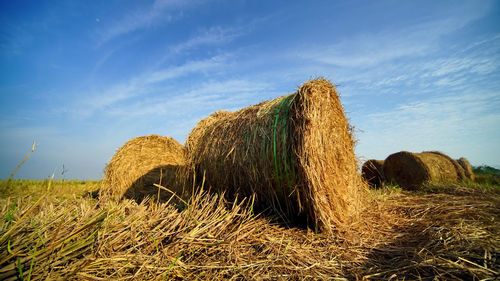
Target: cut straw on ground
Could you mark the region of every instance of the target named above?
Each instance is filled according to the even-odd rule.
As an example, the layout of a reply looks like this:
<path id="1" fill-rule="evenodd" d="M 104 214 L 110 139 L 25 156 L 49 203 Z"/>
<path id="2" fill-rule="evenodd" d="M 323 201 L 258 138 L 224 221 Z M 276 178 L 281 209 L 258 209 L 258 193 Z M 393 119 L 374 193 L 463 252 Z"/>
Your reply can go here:
<path id="1" fill-rule="evenodd" d="M 283 227 L 253 213 L 249 198 L 229 204 L 223 197 L 202 191 L 193 195 L 182 210 L 149 199 L 139 204 L 131 200 L 103 204 L 82 190 L 73 200 L 60 199 L 52 193 L 42 198 L 42 202 L 21 221 L 21 217 L 32 205 L 33 197 L 2 198 L 2 217 L 12 210 L 9 206 L 15 201 L 17 206 L 11 223 L 4 220 L 0 225 L 0 234 L 4 235 L 12 227 L 12 223 L 19 222 L 6 241 L 0 245 L 0 279 L 17 281 L 21 275 L 32 280 L 50 279 L 89 280 L 129 279 L 140 280 L 273 279 L 322 280 L 349 279 L 385 280 L 392 278 L 411 280 L 419 279 L 428 280 L 435 278 L 450 280 L 497 278 L 499 273 L 500 223 L 500 194 L 463 185 L 460 192 L 454 194 L 453 189 L 436 189 L 429 193 L 414 193 L 384 188 L 368 192 L 368 204 L 362 213 L 365 220 L 347 235 L 341 232 L 330 234 L 292 227 Z M 54 182 L 55 190 L 62 183 Z"/>

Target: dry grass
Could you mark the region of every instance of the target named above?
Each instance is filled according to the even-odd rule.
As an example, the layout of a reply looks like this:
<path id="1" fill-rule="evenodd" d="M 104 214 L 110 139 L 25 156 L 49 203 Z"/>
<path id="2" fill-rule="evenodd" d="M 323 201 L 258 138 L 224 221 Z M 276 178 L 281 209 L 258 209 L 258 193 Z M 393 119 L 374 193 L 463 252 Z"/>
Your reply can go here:
<path id="1" fill-rule="evenodd" d="M 0 224 L 1 247 L 0 252 L 0 280 L 30 280 L 53 279 L 80 280 L 269 280 L 317 280 L 350 279 L 385 280 L 389 279 L 422 280 L 492 280 L 499 277 L 500 227 L 500 195 L 495 192 L 477 190 L 476 186 L 461 185 L 450 188 L 436 188 L 431 192 L 411 193 L 385 187 L 371 191 L 359 225 L 349 233 L 318 234 L 311 230 L 275 225 L 265 218 L 255 216 L 247 200 L 229 205 L 222 197 L 200 191 L 194 195 L 182 211 L 166 204 L 149 201 L 138 204 L 131 200 L 100 202 L 81 189 L 68 200 L 59 196 L 56 182 L 51 189 L 34 195 L 22 194 L 0 198 L 2 220 Z M 92 183 L 89 189 L 97 187 Z"/>
<path id="2" fill-rule="evenodd" d="M 500 198 L 497 194 L 487 193 L 465 186 L 456 186 L 448 188 L 434 186 L 433 190 L 438 192 L 416 194 L 407 192 L 401 192 L 390 197 L 389 201 L 384 203 L 384 211 L 395 215 L 391 225 L 390 238 L 373 249 L 369 257 L 373 266 L 383 273 L 368 274 L 372 277 L 383 277 L 387 278 L 394 274 L 400 278 L 413 279 L 467 280 L 493 279 L 500 275 L 498 263 L 500 244 L 500 228 L 498 222 L 500 218 Z"/>
<path id="3" fill-rule="evenodd" d="M 248 107 L 236 112 L 218 112 L 199 122 L 190 134 L 186 142 L 188 174 L 197 171 L 198 185 L 204 178 L 207 186 L 219 192 L 224 192 L 229 200 L 234 200 L 236 196 L 250 196 L 255 194 L 254 208 L 260 211 L 267 210 L 286 221 L 296 225 L 308 225 L 318 230 L 331 231 L 333 227 L 344 226 L 356 221 L 361 203 L 362 193 L 365 189 L 357 172 L 356 160 L 353 149 L 353 138 L 335 87 L 326 79 L 317 79 L 304 83 L 296 93 Z"/>
<path id="4" fill-rule="evenodd" d="M 119 148 L 106 167 L 102 186 L 98 196 L 104 200 L 114 199 L 117 200 L 123 197 L 133 199 L 140 201 L 149 195 L 156 195 L 159 199 L 167 200 L 172 195 L 170 192 L 159 190 L 154 184 L 160 184 L 176 192 L 182 193 L 182 190 L 178 183 L 180 181 L 177 177 L 178 171 L 184 169 L 185 159 L 184 147 L 172 138 L 156 135 L 151 135 L 133 138 Z"/>

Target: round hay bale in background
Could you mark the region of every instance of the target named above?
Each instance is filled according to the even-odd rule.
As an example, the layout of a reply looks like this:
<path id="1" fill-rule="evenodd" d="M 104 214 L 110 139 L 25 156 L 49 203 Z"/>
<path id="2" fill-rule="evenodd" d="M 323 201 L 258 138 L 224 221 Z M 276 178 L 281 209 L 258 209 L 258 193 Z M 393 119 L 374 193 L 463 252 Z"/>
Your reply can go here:
<path id="1" fill-rule="evenodd" d="M 383 172 L 383 168 L 384 160 L 379 160 L 371 159 L 367 161 L 362 165 L 362 177 L 366 180 L 370 187 L 378 188 L 381 187 L 384 180 Z"/>
<path id="2" fill-rule="evenodd" d="M 447 159 L 454 167 L 457 174 L 457 180 L 465 180 L 466 178 L 465 172 L 461 165 L 458 162 L 447 155 L 439 151 L 427 151 L 423 153 L 433 153 L 441 156 Z"/>
<path id="3" fill-rule="evenodd" d="M 465 173 L 465 175 L 468 179 L 473 180 L 475 179 L 474 173 L 472 167 L 469 162 L 466 158 L 463 157 L 456 160 L 458 163 L 463 169 Z"/>
<path id="4" fill-rule="evenodd" d="M 184 147 L 171 137 L 167 137 L 156 135 L 148 135 L 131 139 L 121 147 L 117 151 L 105 168 L 105 173 L 99 197 L 105 199 L 120 199 L 124 197 L 141 201 L 146 195 L 160 195 L 160 199 L 168 199 L 172 195 L 169 191 L 161 190 L 153 185 L 156 183 L 166 187 L 175 192 L 180 192 L 178 185 L 178 177 L 177 176 L 185 164 L 185 152 Z"/>
<path id="5" fill-rule="evenodd" d="M 418 153 L 413 153 L 405 151 L 401 151 L 390 155 L 384 160 L 383 170 L 386 181 L 393 182 L 404 188 L 412 189 L 420 187 L 423 183 L 430 182 L 456 181 L 465 179 L 465 173 L 459 164 L 448 156 L 440 152 L 433 151 Z"/>
<path id="6" fill-rule="evenodd" d="M 188 136 L 186 143 L 188 171 L 196 170 L 196 178 L 201 180 L 205 174 L 206 185 L 226 194 L 231 201 L 237 196 L 242 197 L 255 195 L 254 209 L 271 211 L 287 221 L 304 222 L 317 229 L 327 230 L 340 225 L 356 214 L 361 197 L 361 191 L 365 188 L 357 171 L 356 159 L 354 154 L 351 128 L 347 121 L 336 90 L 330 82 L 324 79 L 317 79 L 305 83 L 296 93 L 268 101 L 233 112 L 216 113 L 205 119 L 201 120 Z"/>

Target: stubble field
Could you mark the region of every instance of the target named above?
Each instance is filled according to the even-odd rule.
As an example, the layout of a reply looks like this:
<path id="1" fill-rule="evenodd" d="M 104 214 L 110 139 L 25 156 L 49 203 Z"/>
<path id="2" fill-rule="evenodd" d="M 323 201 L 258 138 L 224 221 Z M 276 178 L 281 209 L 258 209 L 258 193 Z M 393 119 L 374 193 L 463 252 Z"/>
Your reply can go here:
<path id="1" fill-rule="evenodd" d="M 339 280 L 493 280 L 499 277 L 500 239 L 500 194 L 498 185 L 485 178 L 481 183 L 427 185 L 418 192 L 404 191 L 394 186 L 385 186 L 379 190 L 370 190 L 361 219 L 348 228 L 328 235 L 286 224 L 253 212 L 251 200 L 245 199 L 235 203 L 228 203 L 216 195 L 200 190 L 183 204 L 175 206 L 167 202 L 159 203 L 154 197 L 140 204 L 130 200 L 124 200 L 118 203 L 98 201 L 97 192 L 101 182 L 12 180 L 0 182 L 0 280 L 17 280 L 66 279 L 73 280 L 248 280 Z"/>

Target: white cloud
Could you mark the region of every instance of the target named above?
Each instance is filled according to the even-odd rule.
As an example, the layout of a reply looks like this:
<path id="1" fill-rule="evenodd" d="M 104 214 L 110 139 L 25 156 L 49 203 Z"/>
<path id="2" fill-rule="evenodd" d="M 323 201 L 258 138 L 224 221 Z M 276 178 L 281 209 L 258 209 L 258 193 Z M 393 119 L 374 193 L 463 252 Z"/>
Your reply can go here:
<path id="1" fill-rule="evenodd" d="M 102 110 L 119 102 L 125 101 L 139 96 L 143 96 L 152 92 L 157 84 L 185 76 L 190 74 L 214 71 L 224 65 L 226 60 L 226 56 L 216 56 L 205 60 L 195 61 L 189 61 L 182 65 L 167 68 L 154 71 L 149 71 L 141 74 L 127 81 L 112 85 L 105 89 L 101 89 L 90 95 L 78 95 L 86 97 L 77 101 L 76 106 L 66 111 L 72 113 L 76 112 L 88 117 L 97 110 Z"/>
<path id="2" fill-rule="evenodd" d="M 112 57 L 114 53 L 118 50 L 118 48 L 114 48 L 104 54 L 103 56 L 98 59 L 91 71 L 89 77 L 93 78 L 95 75 L 100 69 L 108 60 L 108 59 Z"/>
<path id="3" fill-rule="evenodd" d="M 203 45 L 212 45 L 226 43 L 241 35 L 241 28 L 224 28 L 216 26 L 204 31 L 200 34 L 191 38 L 184 42 L 172 47 L 171 50 L 174 53 L 180 53 L 187 50 Z"/>
<path id="4" fill-rule="evenodd" d="M 200 112 L 204 113 L 219 110 L 235 110 L 241 107 L 257 102 L 255 99 L 256 95 L 265 91 L 268 92 L 271 87 L 268 83 L 264 83 L 238 79 L 231 79 L 227 80 L 203 82 L 195 84 L 189 89 L 176 89 L 169 93 L 169 97 L 154 97 L 138 100 L 127 105 L 116 107 L 106 113 L 113 115 L 126 117 L 146 115 L 179 116 L 195 115 L 201 117 Z"/>
<path id="5" fill-rule="evenodd" d="M 479 50 L 473 55 L 461 53 L 457 56 L 443 59 L 440 59 L 430 63 L 427 67 L 431 70 L 430 76 L 440 77 L 461 72 L 466 72 L 475 73 L 481 75 L 486 75 L 491 73 L 498 69 L 500 65 L 500 54 L 491 54 L 488 52 L 483 53 Z M 496 51 L 500 51 L 500 48 L 496 48 Z M 490 50 L 494 50 L 493 46 Z"/>
<path id="6" fill-rule="evenodd" d="M 452 87 L 457 86 L 464 85 L 464 84 L 467 80 L 464 78 L 452 78 L 446 77 L 438 80 L 434 83 L 435 85 L 440 86 Z"/>
<path id="7" fill-rule="evenodd" d="M 500 112 L 496 109 L 500 108 L 500 92 L 484 92 L 478 91 L 471 93 L 463 93 L 452 96 L 436 97 L 416 102 L 401 104 L 392 110 L 366 115 L 356 124 L 361 131 L 358 153 L 366 158 L 384 158 L 390 154 L 402 150 L 407 150 L 417 152 L 428 150 L 441 150 L 455 157 L 463 156 L 468 157 L 476 164 L 482 164 L 479 159 L 485 159 L 488 163 L 497 165 L 500 152 L 493 148 L 495 144 L 500 142 L 500 133 L 491 133 L 500 123 Z"/>
<path id="8" fill-rule="evenodd" d="M 182 0 L 156 0 L 152 5 L 134 12 L 127 14 L 117 22 L 115 22 L 101 33 L 101 43 L 112 39 L 118 36 L 164 23 L 174 20 L 175 15 L 173 13 L 180 10 L 197 6 L 205 0 L 184 1 Z"/>
<path id="9" fill-rule="evenodd" d="M 487 3 L 479 7 L 471 8 L 469 4 L 475 5 L 473 3 L 463 3 L 460 5 L 456 5 L 449 14 L 442 19 L 431 21 L 411 26 L 397 26 L 375 33 L 357 35 L 327 46 L 309 46 L 293 53 L 292 55 L 300 57 L 305 60 L 309 60 L 326 65 L 347 68 L 353 68 L 360 69 L 374 67 L 378 67 L 385 63 L 392 62 L 401 58 L 421 58 L 426 56 L 430 53 L 437 51 L 441 48 L 440 43 L 441 38 L 454 32 L 474 21 L 484 16 L 488 11 L 488 7 Z"/>
<path id="10" fill-rule="evenodd" d="M 395 59 L 388 62 L 380 61 L 371 67 L 363 66 L 358 66 L 354 63 L 350 66 L 324 66 L 325 71 L 338 74 L 335 81 L 349 89 L 344 93 L 351 95 L 350 89 L 357 90 L 354 94 L 360 95 L 365 92 L 388 93 L 396 93 L 409 95 L 408 90 L 401 90 L 410 88 L 414 90 L 411 94 L 422 93 L 428 94 L 430 90 L 435 92 L 443 90 L 450 91 L 461 90 L 467 88 L 471 88 L 472 84 L 495 80 L 492 76 L 497 76 L 500 69 L 500 36 L 491 39 L 472 42 L 467 47 L 457 46 L 449 46 L 424 55 L 415 57 L 410 55 L 404 58 Z M 494 83 L 487 83 L 487 85 L 494 85 Z"/>
<path id="11" fill-rule="evenodd" d="M 495 109 L 500 107 L 500 93 L 494 92 L 481 92 L 477 93 L 463 93 L 452 96 L 436 97 L 421 101 L 402 104 L 398 106 L 393 110 L 381 113 L 376 113 L 366 116 L 375 124 L 391 124 L 391 126 L 382 126 L 385 127 L 406 127 L 410 124 L 415 125 L 436 121 L 441 122 L 460 120 L 472 120 L 479 116 L 481 116 L 493 114 L 500 117 L 500 113 Z M 459 126 L 460 124 L 454 124 Z"/>
<path id="12" fill-rule="evenodd" d="M 404 74 L 396 77 L 392 77 L 381 80 L 375 83 L 376 86 L 382 86 L 391 85 L 398 82 L 406 80 L 410 78 L 409 75 Z"/>
<path id="13" fill-rule="evenodd" d="M 191 51 L 198 52 L 201 47 L 223 46 L 231 42 L 237 38 L 243 36 L 251 31 L 255 26 L 263 24 L 273 18 L 269 16 L 264 17 L 259 17 L 255 18 L 250 21 L 243 24 L 231 25 L 230 27 L 224 26 L 213 26 L 207 29 L 203 28 L 199 30 L 191 37 L 185 41 L 174 45 L 170 45 L 166 47 L 165 54 L 163 58 L 159 60 L 157 64 L 161 66 L 164 62 L 180 55 L 186 55 Z"/>
<path id="14" fill-rule="evenodd" d="M 328 46 L 321 46 L 313 47 L 302 50 L 296 54 L 304 59 L 327 65 L 351 68 L 362 68 L 371 67 L 403 57 L 412 57 L 424 55 L 432 48 L 437 35 L 430 34 L 422 27 L 415 30 L 388 30 L 374 34 L 365 34 L 349 38 Z"/>
<path id="15" fill-rule="evenodd" d="M 99 119 L 108 120 L 105 125 L 107 138 L 116 139 L 118 135 L 127 135 L 131 137 L 150 134 L 158 134 L 172 136 L 182 143 L 190 130 L 201 119 L 218 110 L 225 110 L 234 111 L 246 106 L 257 103 L 262 100 L 260 96 L 263 92 L 277 96 L 282 93 L 275 93 L 272 84 L 245 79 L 227 79 L 228 80 L 195 81 L 189 87 L 177 88 L 159 88 L 157 92 L 169 94 L 159 94 L 130 99 L 122 103 L 113 104 L 95 114 Z"/>
<path id="16" fill-rule="evenodd" d="M 189 73 L 200 72 L 211 70 L 217 67 L 222 65 L 225 60 L 225 56 L 217 56 L 209 59 L 198 61 L 190 61 L 183 65 L 169 68 L 152 72 L 142 76 L 139 80 L 141 80 L 141 84 L 147 84 L 156 83 L 175 78 L 183 76 Z"/>

